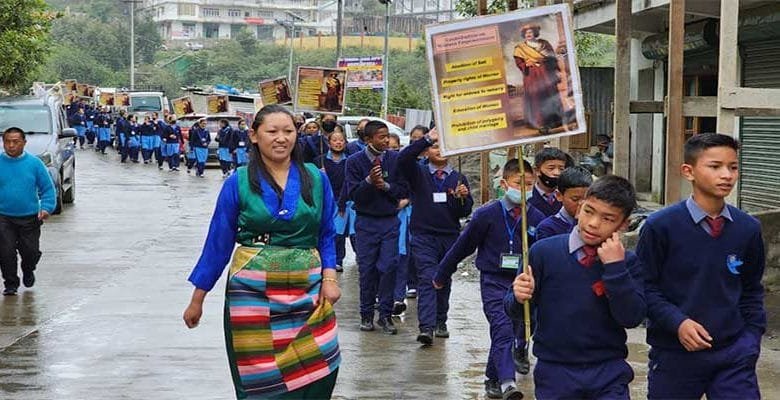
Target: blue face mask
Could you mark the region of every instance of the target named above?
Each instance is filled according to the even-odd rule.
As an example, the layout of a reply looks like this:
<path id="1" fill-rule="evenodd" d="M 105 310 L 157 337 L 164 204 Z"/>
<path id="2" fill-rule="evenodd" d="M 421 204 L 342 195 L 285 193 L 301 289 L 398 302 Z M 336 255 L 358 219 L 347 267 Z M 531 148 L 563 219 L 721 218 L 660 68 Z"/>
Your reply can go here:
<path id="1" fill-rule="evenodd" d="M 522 200 L 522 192 L 519 190 L 515 188 L 509 187 L 508 186 L 506 191 L 505 196 L 508 201 L 513 204 L 521 204 Z"/>

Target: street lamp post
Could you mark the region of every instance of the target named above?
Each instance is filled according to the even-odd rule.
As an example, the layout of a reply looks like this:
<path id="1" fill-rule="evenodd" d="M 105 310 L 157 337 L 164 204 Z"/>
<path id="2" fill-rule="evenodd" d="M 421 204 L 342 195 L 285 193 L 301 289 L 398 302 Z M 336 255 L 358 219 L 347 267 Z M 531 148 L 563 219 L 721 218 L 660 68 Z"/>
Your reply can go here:
<path id="1" fill-rule="evenodd" d="M 385 21 L 384 44 L 383 69 L 383 94 L 382 109 L 381 113 L 383 118 L 387 118 L 388 111 L 389 95 L 388 79 L 389 71 L 389 39 L 390 21 L 389 6 L 392 0 L 379 0 L 379 2 L 385 5 Z"/>
<path id="2" fill-rule="evenodd" d="M 295 21 L 293 18 L 290 23 L 290 49 L 289 53 L 288 76 L 288 83 L 292 85 L 293 63 L 294 50 L 295 28 Z"/>

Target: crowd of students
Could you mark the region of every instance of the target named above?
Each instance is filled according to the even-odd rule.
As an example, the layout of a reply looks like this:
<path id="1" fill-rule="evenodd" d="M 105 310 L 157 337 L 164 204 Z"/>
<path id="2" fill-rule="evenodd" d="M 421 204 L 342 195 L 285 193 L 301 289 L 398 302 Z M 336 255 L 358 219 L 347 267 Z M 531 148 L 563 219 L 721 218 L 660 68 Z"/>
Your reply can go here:
<path id="1" fill-rule="evenodd" d="M 437 131 L 416 127 L 407 147 L 397 152 L 399 145 L 382 122 L 363 120 L 358 126 L 359 139 L 347 144 L 334 116 L 325 116 L 321 125 L 309 123 L 300 142 L 308 159 L 326 171 L 337 199 L 338 267 L 341 271 L 347 238 L 353 243 L 359 271 L 361 331 L 373 331 L 376 325 L 386 334 L 398 333 L 392 317 L 406 311 L 405 296 L 417 294 L 418 341 L 427 347 L 450 334 L 446 327 L 452 277 L 459 263 L 476 251 L 475 265 L 480 273 L 480 290 L 491 342 L 486 368 L 485 390 L 488 398 L 518 399 L 523 397 L 515 382 L 515 373 L 528 374 L 531 368 L 523 323 L 523 302 L 531 300 L 534 352 L 538 360 L 533 371 L 537 398 L 628 398 L 633 372 L 627 361 L 626 330 L 648 321 L 649 369 L 649 398 L 759 398 L 755 367 L 766 322 L 761 282 L 764 266 L 764 250 L 758 221 L 724 202 L 738 177 L 738 143 L 728 135 L 700 134 L 687 141 L 682 174 L 694 186 L 691 198 L 652 214 L 642 229 L 636 253 L 623 248 L 618 234 L 626 229 L 637 203 L 634 187 L 625 179 L 610 174 L 595 181 L 588 169 L 574 165 L 571 156 L 556 148 L 544 148 L 535 155 L 534 166 L 524 160 L 524 176 L 517 159 L 509 160 L 503 167 L 500 198 L 473 211 L 468 180 L 439 153 Z M 531 242 L 529 273 L 522 273 L 522 234 Z M 527 191 L 527 232 L 521 232 L 520 206 L 523 191 Z M 462 229 L 461 220 L 470 215 L 470 221 Z"/>

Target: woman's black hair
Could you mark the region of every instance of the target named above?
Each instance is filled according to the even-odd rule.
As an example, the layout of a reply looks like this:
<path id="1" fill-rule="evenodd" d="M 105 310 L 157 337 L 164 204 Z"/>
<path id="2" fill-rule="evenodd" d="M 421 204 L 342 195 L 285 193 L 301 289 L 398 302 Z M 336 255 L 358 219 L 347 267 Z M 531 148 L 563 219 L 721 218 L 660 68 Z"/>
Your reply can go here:
<path id="1" fill-rule="evenodd" d="M 253 143 L 249 149 L 249 156 L 248 169 L 250 186 L 252 191 L 258 194 L 262 195 L 262 187 L 260 183 L 259 177 L 261 177 L 269 183 L 277 195 L 281 198 L 283 191 L 279 185 L 268 172 L 261 156 L 259 147 L 257 143 Z M 313 182 L 313 178 L 305 167 L 303 161 L 302 148 L 295 143 L 291 155 L 291 163 L 295 165 L 298 169 L 300 178 L 300 185 L 301 195 L 304 201 L 310 206 L 314 205 L 312 190 Z M 289 116 L 292 122 L 293 115 L 285 108 L 279 105 L 274 104 L 265 106 L 260 110 L 256 114 L 251 127 L 253 131 L 256 135 L 259 128 L 263 123 L 266 116 L 273 114 L 280 113 Z"/>

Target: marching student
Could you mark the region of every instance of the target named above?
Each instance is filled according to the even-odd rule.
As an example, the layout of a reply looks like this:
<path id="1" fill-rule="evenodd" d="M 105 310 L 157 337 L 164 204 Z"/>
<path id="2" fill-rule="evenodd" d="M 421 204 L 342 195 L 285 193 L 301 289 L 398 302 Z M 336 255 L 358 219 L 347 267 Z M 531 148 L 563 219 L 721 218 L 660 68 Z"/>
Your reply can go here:
<path id="1" fill-rule="evenodd" d="M 85 112 L 86 118 L 86 139 L 88 144 L 93 145 L 97 134 L 96 129 L 94 122 L 95 118 L 98 113 L 97 109 L 92 105 L 87 105 Z"/>
<path id="2" fill-rule="evenodd" d="M 219 145 L 218 148 L 218 156 L 221 169 L 223 174 L 223 178 L 229 176 L 232 166 L 233 158 L 231 154 L 233 150 L 231 146 L 233 142 L 232 136 L 233 134 L 233 130 L 227 119 L 223 119 L 219 120 L 220 128 L 215 138 Z"/>
<path id="3" fill-rule="evenodd" d="M 75 128 L 77 135 L 77 140 L 81 149 L 83 149 L 85 141 L 86 129 L 86 123 L 87 121 L 84 109 L 80 107 L 76 112 L 71 115 L 69 123 L 71 127 Z"/>
<path id="4" fill-rule="evenodd" d="M 161 119 L 159 119 L 159 114 L 156 112 L 152 112 L 152 124 L 154 129 L 155 135 L 153 139 L 153 153 L 158 166 L 158 170 L 162 170 L 164 162 L 168 157 L 163 153 L 166 147 L 164 137 L 166 136 L 167 124 Z"/>
<path id="5" fill-rule="evenodd" d="M 365 126 L 370 120 L 366 118 L 362 118 L 357 124 L 355 133 L 358 139 L 352 141 L 347 144 L 346 151 L 349 156 L 364 150 L 366 146 L 363 133 L 365 129 Z"/>
<path id="6" fill-rule="evenodd" d="M 408 281 L 409 267 L 411 257 L 409 225 L 412 211 L 412 206 L 409 199 L 400 199 L 398 207 L 399 230 L 398 247 L 398 263 L 396 267 L 396 276 L 393 293 L 393 301 L 392 316 L 400 316 L 407 308 L 405 301 Z"/>
<path id="7" fill-rule="evenodd" d="M 361 331 L 374 331 L 374 306 L 378 294 L 380 302 L 378 323 L 386 334 L 396 334 L 397 330 L 391 317 L 398 250 L 399 221 L 397 217 L 397 208 L 400 200 L 408 197 L 408 189 L 406 184 L 396 171 L 398 153 L 386 150 L 389 143 L 387 126 L 379 121 L 372 121 L 366 124 L 365 136 L 368 140 L 366 149 L 349 157 L 346 162 L 346 189 L 348 198 L 353 200 L 357 215 L 356 222 L 356 250 L 360 279 L 360 297 Z"/>
<path id="8" fill-rule="evenodd" d="M 301 144 L 303 147 L 304 161 L 311 163 L 319 156 L 327 153 L 328 149 L 327 138 L 337 126 L 337 120 L 335 114 L 322 114 L 320 125 L 321 129 L 312 134 L 300 138 Z"/>
<path id="9" fill-rule="evenodd" d="M 488 398 L 519 399 L 524 395 L 517 389 L 515 382 L 515 370 L 512 349 L 516 341 L 516 334 L 520 329 L 519 322 L 509 318 L 504 309 L 503 303 L 505 294 L 511 287 L 517 272 L 518 267 L 522 265 L 522 234 L 528 235 L 530 243 L 533 239 L 532 235 L 521 230 L 521 202 L 524 178 L 520 171 L 518 159 L 511 159 L 504 165 L 501 185 L 505 191 L 504 197 L 498 201 L 494 201 L 482 206 L 473 213 L 470 221 L 438 265 L 433 287 L 440 289 L 450 282 L 459 262 L 477 250 L 475 265 L 480 272 L 480 288 L 484 312 L 490 327 L 491 346 L 487 362 L 485 388 Z M 529 204 L 526 211 L 529 230 L 544 219 L 544 215 Z M 525 347 L 525 343 L 516 343 L 517 347 Z"/>
<path id="10" fill-rule="evenodd" d="M 540 240 L 544 238 L 571 232 L 576 222 L 577 211 L 580 205 L 585 198 L 585 195 L 593 180 L 591 173 L 583 167 L 577 166 L 565 169 L 561 174 L 558 180 L 558 184 L 555 195 L 557 200 L 563 204 L 558 213 L 548 217 L 539 224 L 536 228 L 536 241 Z"/>
<path id="11" fill-rule="evenodd" d="M 211 141 L 210 133 L 206 128 L 206 118 L 202 118 L 190 129 L 189 136 L 189 140 L 190 146 L 194 155 L 193 161 L 197 167 L 196 176 L 204 178 L 205 163 L 206 163 L 208 156 L 208 146 Z M 188 164 L 188 173 L 190 169 L 189 162 Z"/>
<path id="12" fill-rule="evenodd" d="M 182 143 L 182 136 L 181 129 L 178 125 L 176 116 L 172 114 L 168 116 L 168 124 L 164 126 L 165 132 L 165 137 L 163 143 L 164 149 L 163 153 L 167 159 L 169 167 L 169 171 L 179 171 L 180 153 L 180 147 Z"/>
<path id="13" fill-rule="evenodd" d="M 417 279 L 419 334 L 416 340 L 424 345 L 432 345 L 434 336 L 443 338 L 450 337 L 446 326 L 451 286 L 450 282 L 443 282 L 443 288 L 434 288 L 433 281 L 439 263 L 455 242 L 460 232 L 460 220 L 471 213 L 473 202 L 466 177 L 453 169 L 449 164 L 447 158 L 441 156 L 438 144 L 438 134 L 435 129 L 428 132 L 427 136 L 413 142 L 399 154 L 399 170 L 409 183 L 413 207 L 410 223 L 412 256 L 415 260 Z M 423 165 L 418 162 L 418 157 L 424 153 L 428 156 L 429 164 Z"/>
<path id="14" fill-rule="evenodd" d="M 320 128 L 319 124 L 315 121 L 310 121 L 304 125 L 301 133 L 302 133 L 301 137 L 306 136 L 313 135 L 317 135 L 320 130 Z"/>
<path id="15" fill-rule="evenodd" d="M 623 178 L 610 175 L 601 178 L 589 188 L 578 214 L 578 224 L 571 233 L 552 237 L 535 243 L 529 253 L 529 271 L 518 275 L 504 301 L 507 314 L 516 319 L 523 319 L 523 302 L 532 298 L 537 312 L 533 351 L 538 360 L 534 370 L 535 397 L 541 399 L 593 398 L 630 399 L 628 385 L 634 378 L 633 371 L 625 359 L 628 355 L 626 329 L 638 326 L 645 318 L 647 309 L 643 287 L 641 265 L 635 254 L 625 250 L 620 240 L 619 232 L 625 230 L 629 222 L 628 218 L 636 205 L 635 191 L 630 182 Z"/>
<path id="16" fill-rule="evenodd" d="M 318 166 L 322 165 L 324 170 L 328 177 L 334 195 L 338 201 L 338 211 L 334 218 L 334 222 L 336 233 L 336 272 L 343 272 L 343 261 L 346 255 L 346 240 L 349 236 L 353 249 L 355 248 L 354 233 L 354 209 L 351 214 L 346 212 L 346 199 L 342 194 L 344 187 L 347 155 L 345 153 L 346 140 L 343 132 L 335 129 L 329 138 L 329 151 L 315 160 L 314 164 Z"/>
<path id="17" fill-rule="evenodd" d="M 128 120 L 129 125 L 128 127 L 126 140 L 124 144 L 125 151 L 122 154 L 121 162 L 123 163 L 127 161 L 128 156 L 134 164 L 139 162 L 139 149 L 141 145 L 141 126 L 137 123 L 137 119 L 136 115 L 129 115 Z"/>
<path id="18" fill-rule="evenodd" d="M 106 154 L 105 150 L 110 145 L 111 139 L 111 131 L 112 119 L 109 113 L 108 107 L 104 107 L 95 118 L 95 124 L 97 127 L 97 137 L 98 141 L 96 151 Z"/>
<path id="19" fill-rule="evenodd" d="M 121 159 L 127 151 L 125 147 L 127 139 L 127 133 L 129 129 L 129 123 L 126 117 L 126 110 L 119 110 L 119 116 L 115 124 L 116 143 L 117 143 L 116 147 Z"/>
<path id="20" fill-rule="evenodd" d="M 234 130 L 231 136 L 231 143 L 230 148 L 233 149 L 233 164 L 235 169 L 248 163 L 248 158 L 247 147 L 249 143 L 249 132 L 247 126 L 246 121 L 242 119 L 238 123 L 237 129 Z"/>
<path id="21" fill-rule="evenodd" d="M 562 172 L 568 165 L 570 158 L 566 153 L 556 148 L 544 148 L 536 154 L 534 160 L 537 179 L 536 183 L 533 189 L 532 195 L 528 202 L 547 217 L 556 214 L 562 206 L 561 202 L 557 200 L 555 192 L 558 182 L 558 178 Z"/>
<path id="22" fill-rule="evenodd" d="M 141 151 L 144 164 L 149 164 L 151 161 L 152 154 L 154 150 L 154 146 L 155 129 L 151 121 L 151 117 L 147 114 L 148 115 L 144 115 L 144 119 L 140 126 Z"/>
<path id="23" fill-rule="evenodd" d="M 755 366 L 761 350 L 761 338 L 766 329 L 767 317 L 763 302 L 764 290 L 761 281 L 765 266 L 765 252 L 760 223 L 754 217 L 726 203 L 726 198 L 736 185 L 739 173 L 739 143 L 732 137 L 713 133 L 697 134 L 686 142 L 681 173 L 692 185 L 692 195 L 687 199 L 650 215 L 644 225 L 637 246 L 637 253 L 644 266 L 648 315 L 647 342 L 651 345 L 648 379 L 648 399 L 682 398 L 735 399 L 759 399 L 760 395 Z"/>

